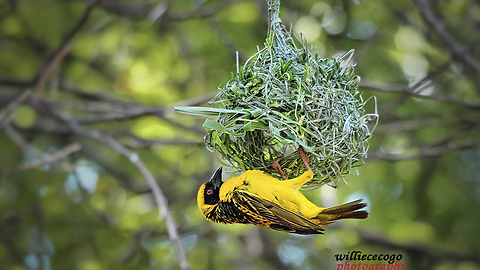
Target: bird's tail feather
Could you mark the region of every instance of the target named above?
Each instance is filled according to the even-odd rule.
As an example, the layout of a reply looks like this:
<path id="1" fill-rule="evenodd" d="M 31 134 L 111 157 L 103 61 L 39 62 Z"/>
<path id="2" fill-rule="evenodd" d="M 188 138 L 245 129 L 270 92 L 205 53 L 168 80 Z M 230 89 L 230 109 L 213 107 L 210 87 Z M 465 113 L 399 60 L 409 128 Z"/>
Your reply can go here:
<path id="1" fill-rule="evenodd" d="M 361 209 L 367 206 L 367 203 L 362 203 L 362 199 L 354 201 L 344 204 L 324 209 L 315 219 L 319 220 L 322 225 L 329 224 L 337 220 L 344 219 L 364 219 L 368 217 L 368 212 L 364 210 L 358 212 L 357 210 Z"/>

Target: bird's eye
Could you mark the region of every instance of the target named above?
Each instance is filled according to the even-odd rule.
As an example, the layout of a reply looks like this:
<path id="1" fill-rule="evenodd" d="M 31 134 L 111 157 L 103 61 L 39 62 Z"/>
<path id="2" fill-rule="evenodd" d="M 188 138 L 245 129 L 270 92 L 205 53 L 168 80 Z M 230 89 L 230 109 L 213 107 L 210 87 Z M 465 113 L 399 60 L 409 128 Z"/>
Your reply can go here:
<path id="1" fill-rule="evenodd" d="M 213 191 L 210 189 L 209 188 L 206 192 L 207 195 L 212 195 Z"/>

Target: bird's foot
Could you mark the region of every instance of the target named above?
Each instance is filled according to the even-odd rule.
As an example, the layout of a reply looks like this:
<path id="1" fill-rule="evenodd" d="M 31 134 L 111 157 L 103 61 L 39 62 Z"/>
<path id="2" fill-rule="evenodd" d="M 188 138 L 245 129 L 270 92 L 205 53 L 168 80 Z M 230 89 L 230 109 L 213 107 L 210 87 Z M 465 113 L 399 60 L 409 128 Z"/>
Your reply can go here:
<path id="1" fill-rule="evenodd" d="M 283 158 L 278 158 L 274 160 L 272 164 L 272 167 L 279 173 L 283 180 L 286 180 L 286 175 L 285 173 L 282 169 L 279 163 L 279 161 Z"/>
<path id="2" fill-rule="evenodd" d="M 311 169 L 309 165 L 309 159 L 306 155 L 306 154 L 301 146 L 300 146 L 297 151 L 299 154 L 304 164 L 306 169 L 308 170 L 312 170 Z"/>

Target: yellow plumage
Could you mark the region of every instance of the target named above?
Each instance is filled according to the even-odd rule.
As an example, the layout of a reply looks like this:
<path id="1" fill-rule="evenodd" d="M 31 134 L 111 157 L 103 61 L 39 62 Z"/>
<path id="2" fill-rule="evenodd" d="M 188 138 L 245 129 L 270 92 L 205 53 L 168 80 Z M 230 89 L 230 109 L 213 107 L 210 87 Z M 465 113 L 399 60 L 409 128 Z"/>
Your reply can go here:
<path id="1" fill-rule="evenodd" d="M 369 215 L 367 211 L 356 211 L 367 205 L 360 200 L 329 208 L 318 207 L 307 199 L 299 190 L 302 186 L 313 178 L 312 172 L 308 170 L 299 177 L 288 180 L 279 180 L 258 170 L 250 170 L 237 177 L 233 177 L 222 183 L 221 178 L 221 168 L 215 172 L 210 180 L 200 187 L 197 198 L 198 205 L 203 215 L 209 220 L 222 223 L 233 223 L 252 224 L 277 230 L 301 234 L 318 234 L 323 232 L 322 226 L 331 223 L 336 220 L 348 218 L 363 219 Z"/>

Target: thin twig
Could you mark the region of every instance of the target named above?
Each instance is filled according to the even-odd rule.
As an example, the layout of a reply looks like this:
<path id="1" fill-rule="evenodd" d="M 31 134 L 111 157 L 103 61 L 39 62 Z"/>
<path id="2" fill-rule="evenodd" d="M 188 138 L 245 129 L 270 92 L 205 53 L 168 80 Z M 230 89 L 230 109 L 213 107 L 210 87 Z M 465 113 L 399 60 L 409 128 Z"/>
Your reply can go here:
<path id="1" fill-rule="evenodd" d="M 21 149 L 23 153 L 29 153 L 35 155 L 39 155 L 39 154 L 35 149 L 35 148 L 28 143 L 10 124 L 6 124 L 4 128 L 7 135 L 13 143 L 15 143 Z"/>
<path id="2" fill-rule="evenodd" d="M 147 106 L 135 103 L 121 103 L 125 108 L 119 112 L 116 112 L 107 114 L 88 116 L 82 118 L 76 119 L 77 122 L 82 124 L 103 122 L 106 121 L 114 121 L 127 120 L 132 118 L 136 118 L 140 116 L 150 115 L 154 115 L 158 116 L 163 119 L 166 112 L 174 112 L 173 106 L 168 107 L 158 106 Z M 213 98 L 215 93 L 211 93 L 203 96 L 187 100 L 181 103 L 186 106 L 191 106 L 200 104 L 208 101 Z M 104 95 L 91 93 L 90 97 L 105 99 Z"/>
<path id="3" fill-rule="evenodd" d="M 128 4 L 124 4 L 119 1 L 100 1 L 99 8 L 103 9 L 109 13 L 129 19 L 134 20 L 141 20 L 146 18 L 151 11 L 151 8 L 154 3 L 140 4 L 132 5 Z"/>
<path id="4" fill-rule="evenodd" d="M 34 162 L 18 166 L 10 170 L 6 171 L 7 174 L 12 174 L 20 172 L 26 170 L 31 169 L 42 166 L 48 164 L 54 163 L 63 158 L 67 157 L 67 156 L 80 150 L 82 146 L 78 143 L 73 143 L 65 147 L 54 153 L 44 157 Z"/>
<path id="5" fill-rule="evenodd" d="M 197 5 L 197 6 L 194 10 L 187 13 L 181 14 L 173 14 L 168 16 L 168 20 L 175 21 L 181 21 L 193 19 L 198 18 L 208 18 L 212 17 L 218 13 L 232 5 L 237 2 L 239 1 L 237 0 L 223 0 L 225 1 L 220 1 L 218 5 L 214 7 L 209 8 L 204 6 L 206 2 L 202 1 L 199 1 L 200 5 Z"/>
<path id="6" fill-rule="evenodd" d="M 127 109 L 120 113 L 114 113 L 98 115 L 89 116 L 77 119 L 77 122 L 86 124 L 91 123 L 95 123 L 107 121 L 113 121 L 126 120 L 142 116 L 149 115 L 163 115 L 165 111 L 165 108 L 160 106 L 158 107 L 140 106 L 136 106 Z"/>
<path id="7" fill-rule="evenodd" d="M 31 89 L 27 89 L 25 90 L 15 98 L 10 101 L 5 107 L 3 111 L 0 112 L 0 126 L 4 125 L 2 123 L 7 115 L 16 107 L 23 102 L 31 95 L 32 91 Z"/>
<path id="8" fill-rule="evenodd" d="M 86 6 L 87 7 L 82 15 L 79 19 L 71 28 L 66 34 L 63 39 L 59 45 L 47 58 L 42 68 L 34 80 L 37 82 L 37 86 L 38 96 L 40 100 L 43 100 L 44 90 L 46 81 L 49 75 L 59 64 L 64 57 L 70 52 L 73 47 L 73 43 L 71 42 L 76 33 L 85 25 L 93 9 L 98 2 L 99 1 L 94 1 Z"/>
<path id="9" fill-rule="evenodd" d="M 167 0 L 165 1 L 160 1 L 149 13 L 147 17 L 153 23 L 155 23 L 162 22 L 168 14 L 172 0 Z"/>
<path id="10" fill-rule="evenodd" d="M 459 142 L 455 141 L 450 141 L 441 146 L 437 147 L 422 147 L 417 150 L 416 153 L 408 154 L 392 154 L 379 151 L 375 153 L 369 153 L 368 160 L 372 160 L 397 161 L 437 157 L 444 155 L 451 152 L 462 150 L 475 148 L 480 147 L 480 140 L 476 139 L 472 139 L 463 141 Z"/>
<path id="11" fill-rule="evenodd" d="M 0 85 L 3 86 L 15 87 L 24 88 L 33 86 L 35 84 L 34 80 L 26 80 L 7 78 L 0 78 Z"/>
<path id="12" fill-rule="evenodd" d="M 474 57 L 474 55 L 468 52 L 468 51 L 452 34 L 448 29 L 445 23 L 443 18 L 435 11 L 431 4 L 430 0 L 413 0 L 423 18 L 430 26 L 442 39 L 448 47 L 452 54 L 458 59 L 468 66 L 472 68 L 478 72 L 480 72 L 480 61 Z"/>
<path id="13" fill-rule="evenodd" d="M 205 144 L 201 141 L 190 141 L 179 139 L 175 139 L 163 140 L 159 139 L 155 140 L 151 139 L 147 139 L 136 136 L 133 134 L 129 134 L 129 138 L 133 139 L 131 140 L 133 141 L 129 142 L 127 146 L 130 148 L 146 148 L 151 147 L 157 145 L 181 145 L 198 146 L 203 145 Z"/>
<path id="14" fill-rule="evenodd" d="M 454 118 L 434 117 L 431 116 L 427 117 L 422 117 L 415 119 L 399 119 L 382 124 L 376 127 L 375 131 L 375 135 L 385 135 L 397 133 L 402 132 L 412 132 L 417 131 L 422 128 L 429 127 L 440 127 L 460 125 L 471 125 L 480 126 L 480 120 L 476 115 L 472 117 L 463 115 Z"/>
<path id="15" fill-rule="evenodd" d="M 74 25 L 67 33 L 55 51 L 52 52 L 47 59 L 43 67 L 37 76 L 38 80 L 37 86 L 37 90 L 40 98 L 42 98 L 45 85 L 47 77 L 52 71 L 72 48 L 71 40 L 74 36 L 85 24 L 94 6 L 93 4 L 88 5 L 85 11 L 80 18 Z"/>
<path id="16" fill-rule="evenodd" d="M 480 103 L 461 100 L 455 97 L 451 96 L 428 95 L 424 95 L 416 93 L 412 90 L 412 88 L 399 85 L 376 85 L 366 81 L 360 82 L 360 87 L 367 88 L 371 90 L 385 92 L 392 92 L 403 93 L 417 98 L 426 99 L 442 102 L 454 104 L 462 106 L 469 109 L 480 110 Z"/>
<path id="17" fill-rule="evenodd" d="M 62 80 L 61 79 L 59 87 L 62 91 L 76 96 L 79 98 L 86 100 L 102 102 L 113 105 L 122 107 L 136 105 L 137 103 L 122 100 L 112 96 L 99 91 L 94 92 L 90 92 L 80 88 L 66 81 Z"/>
<path id="18" fill-rule="evenodd" d="M 217 93 L 216 92 L 212 92 L 201 96 L 189 99 L 187 99 L 181 102 L 178 106 L 196 106 L 209 101 L 214 98 Z M 172 112 L 173 111 L 173 107 L 171 107 Z"/>
<path id="19" fill-rule="evenodd" d="M 428 127 L 445 126 L 450 125 L 454 125 L 459 123 L 459 119 L 450 119 L 446 120 L 439 118 L 420 118 L 415 120 L 403 121 L 399 121 L 384 123 L 376 127 L 375 132 L 375 136 L 382 135 L 388 135 L 403 132 L 412 132 L 416 131 L 421 128 Z"/>
<path id="20" fill-rule="evenodd" d="M 110 175 L 111 175 L 116 179 L 123 188 L 136 194 L 141 194 L 150 193 L 151 189 L 147 185 L 143 185 L 137 184 L 135 180 L 130 177 L 121 167 L 110 164 L 107 160 L 100 157 L 94 150 L 88 149 L 85 146 L 81 151 L 82 156 L 83 156 L 97 164 Z"/>

